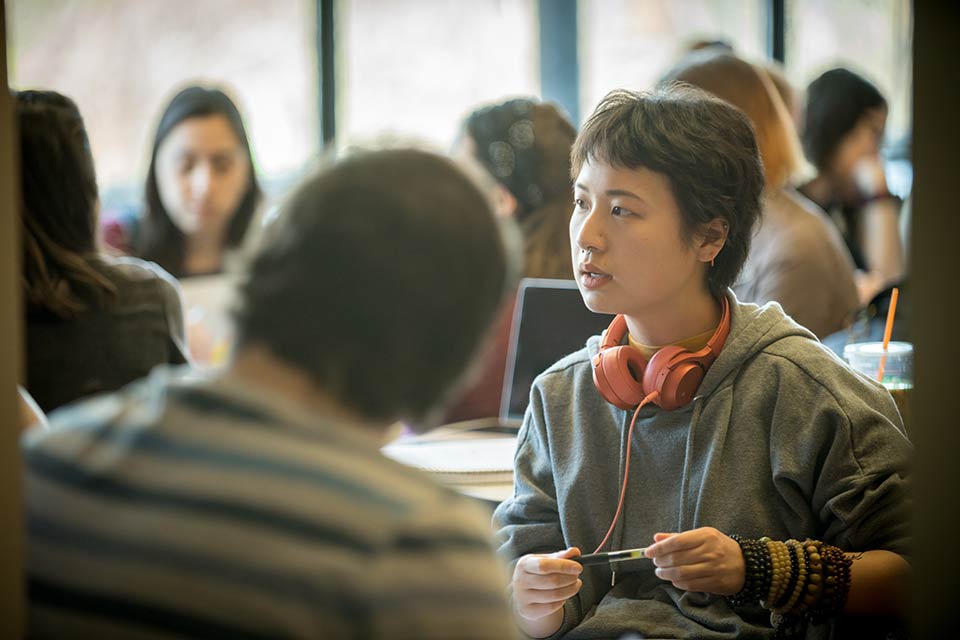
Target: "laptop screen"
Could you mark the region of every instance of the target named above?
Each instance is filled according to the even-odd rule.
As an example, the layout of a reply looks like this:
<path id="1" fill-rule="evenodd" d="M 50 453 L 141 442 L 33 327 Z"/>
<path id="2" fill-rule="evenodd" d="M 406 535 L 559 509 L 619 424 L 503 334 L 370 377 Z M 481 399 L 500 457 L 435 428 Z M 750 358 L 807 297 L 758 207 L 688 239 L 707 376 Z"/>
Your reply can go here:
<path id="1" fill-rule="evenodd" d="M 501 421 L 507 424 L 518 424 L 522 419 L 529 400 L 529 392 L 534 378 L 561 358 L 583 347 L 588 337 L 604 331 L 614 317 L 610 315 L 592 313 L 585 305 L 574 280 L 523 279 L 520 284 L 512 323 L 500 412 Z"/>

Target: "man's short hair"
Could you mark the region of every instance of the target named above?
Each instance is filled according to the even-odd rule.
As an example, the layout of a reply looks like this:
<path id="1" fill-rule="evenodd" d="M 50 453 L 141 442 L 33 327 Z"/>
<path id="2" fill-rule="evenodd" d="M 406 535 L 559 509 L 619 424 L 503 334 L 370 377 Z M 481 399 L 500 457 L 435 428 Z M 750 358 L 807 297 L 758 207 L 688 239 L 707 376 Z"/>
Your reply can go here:
<path id="1" fill-rule="evenodd" d="M 275 356 L 307 373 L 321 387 L 345 406 L 370 419 L 422 421 L 453 391 L 501 304 L 507 284 L 507 255 L 502 234 L 483 194 L 449 159 L 415 149 L 356 153 L 302 183 L 270 227 L 241 287 L 236 317 L 239 346 L 265 345 Z"/>
<path id="2" fill-rule="evenodd" d="M 753 129 L 749 121 L 738 109 L 696 88 L 681 85 L 668 87 L 649 94 L 618 89 L 605 96 L 583 127 L 572 150 L 572 175 L 576 178 L 585 162 L 601 162 L 616 167 L 632 169 L 644 168 L 666 175 L 680 209 L 685 237 L 689 242 L 714 218 L 724 219 L 728 225 L 727 241 L 707 273 L 708 286 L 714 296 L 719 297 L 734 283 L 746 259 L 753 230 L 760 213 L 764 177 Z"/>

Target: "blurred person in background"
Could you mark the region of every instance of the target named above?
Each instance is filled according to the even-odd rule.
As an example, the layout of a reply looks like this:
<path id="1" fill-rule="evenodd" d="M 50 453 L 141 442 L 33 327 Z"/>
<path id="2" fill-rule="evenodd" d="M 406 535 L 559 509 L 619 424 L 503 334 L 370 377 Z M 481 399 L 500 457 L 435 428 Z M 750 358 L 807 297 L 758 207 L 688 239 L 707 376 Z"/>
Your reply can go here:
<path id="1" fill-rule="evenodd" d="M 664 82 L 685 82 L 707 91 L 738 108 L 750 119 L 755 130 L 765 177 L 763 208 L 745 265 L 733 289 L 741 301 L 762 304 L 771 301 L 779 302 L 787 314 L 821 338 L 849 326 L 859 306 L 853 262 L 837 230 L 824 218 L 815 205 L 789 185 L 802 163 L 798 138 L 788 111 L 765 71 L 729 53 L 713 50 L 703 50 L 688 55 L 666 74 Z"/>
<path id="2" fill-rule="evenodd" d="M 26 388 L 46 413 L 78 398 L 116 389 L 147 374 L 157 363 L 186 363 L 182 304 L 176 280 L 156 265 L 130 257 L 112 258 L 99 253 L 96 246 L 98 191 L 89 142 L 81 115 L 72 99 L 51 91 L 22 91 L 15 94 L 20 134 L 21 191 L 20 212 L 26 323 Z"/>
<path id="3" fill-rule="evenodd" d="M 478 163 L 482 168 L 498 214 L 513 217 L 522 229 L 525 244 L 523 277 L 572 279 L 572 268 L 567 247 L 567 227 L 571 211 L 571 181 L 569 175 L 569 155 L 576 133 L 574 126 L 556 106 L 533 99 L 521 98 L 479 108 L 471 113 L 464 122 L 462 134 L 456 146 L 455 155 Z"/>
<path id="4" fill-rule="evenodd" d="M 145 188 L 145 209 L 142 218 L 129 229 L 107 228 L 104 234 L 107 241 L 116 247 L 157 263 L 176 277 L 216 274 L 224 270 L 227 254 L 243 245 L 262 198 L 246 130 L 237 106 L 221 89 L 191 86 L 177 93 L 162 114 L 156 131 Z"/>
<path id="5" fill-rule="evenodd" d="M 513 218 L 521 232 L 523 245 L 523 277 L 572 279 L 572 268 L 568 248 L 567 230 L 571 212 L 572 185 L 569 173 L 569 155 L 576 133 L 575 127 L 555 105 L 541 102 L 533 98 L 518 98 L 477 108 L 465 119 L 459 139 L 455 142 L 453 154 L 488 194 L 498 216 Z M 499 412 L 514 302 L 512 298 L 505 304 L 496 328 L 491 336 L 477 381 L 452 408 L 447 416 L 449 422 L 497 416 Z"/>
<path id="6" fill-rule="evenodd" d="M 805 153 L 817 171 L 817 176 L 801 187 L 801 191 L 828 213 L 843 235 L 857 268 L 861 304 L 865 306 L 905 276 L 905 262 L 899 227 L 900 200 L 888 191 L 883 162 L 880 154 L 887 117 L 887 102 L 876 87 L 858 74 L 843 68 L 836 68 L 822 74 L 807 87 L 801 136 Z"/>
<path id="7" fill-rule="evenodd" d="M 503 590 L 508 578 L 493 553 L 488 511 L 415 471 L 379 453 L 391 425 L 400 420 L 418 430 L 428 429 L 460 380 L 508 289 L 508 252 L 485 196 L 450 160 L 419 151 L 395 150 L 357 154 L 305 180 L 270 225 L 240 287 L 237 311 L 238 347 L 228 369 L 212 380 L 177 380 L 160 368 L 143 383 L 57 414 L 51 430 L 30 432 L 24 440 L 28 534 L 29 620 L 31 637 L 378 638 L 510 638 L 514 633 Z"/>

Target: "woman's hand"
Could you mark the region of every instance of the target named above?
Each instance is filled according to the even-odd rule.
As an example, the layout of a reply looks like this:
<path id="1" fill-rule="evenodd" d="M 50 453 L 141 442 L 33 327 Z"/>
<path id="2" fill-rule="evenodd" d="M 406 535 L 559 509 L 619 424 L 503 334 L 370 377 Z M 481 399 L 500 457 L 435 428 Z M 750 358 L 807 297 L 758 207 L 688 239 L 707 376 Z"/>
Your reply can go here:
<path id="1" fill-rule="evenodd" d="M 882 159 L 877 153 L 860 158 L 854 166 L 853 171 L 854 182 L 861 196 L 868 199 L 889 193 Z"/>
<path id="2" fill-rule="evenodd" d="M 515 609 L 520 619 L 520 625 L 524 632 L 534 637 L 550 635 L 558 629 L 562 623 L 562 609 L 565 601 L 576 594 L 580 590 L 582 583 L 579 578 L 582 568 L 580 564 L 568 558 L 580 556 L 579 549 L 573 547 L 551 554 L 532 554 L 521 557 L 516 565 L 512 579 L 514 603 Z"/>
<path id="3" fill-rule="evenodd" d="M 678 588 L 690 591 L 703 592 L 726 596 L 736 594 L 743 588 L 745 579 L 745 563 L 739 544 L 721 531 L 711 527 L 704 527 L 676 534 L 659 533 L 654 536 L 655 543 L 646 549 L 645 555 L 653 560 L 658 577 L 671 583 Z"/>

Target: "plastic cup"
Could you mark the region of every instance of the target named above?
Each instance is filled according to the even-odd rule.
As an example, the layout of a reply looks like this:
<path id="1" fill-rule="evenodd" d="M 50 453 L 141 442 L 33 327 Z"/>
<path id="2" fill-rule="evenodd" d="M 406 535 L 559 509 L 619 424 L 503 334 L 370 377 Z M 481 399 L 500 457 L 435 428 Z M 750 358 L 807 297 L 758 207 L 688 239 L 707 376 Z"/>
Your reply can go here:
<path id="1" fill-rule="evenodd" d="M 913 344 L 906 342 L 889 342 L 886 355 L 881 383 L 888 389 L 896 402 L 905 423 L 908 411 L 908 399 L 913 386 Z M 883 342 L 865 342 L 845 345 L 843 358 L 855 369 L 876 380 L 884 353 Z"/>

